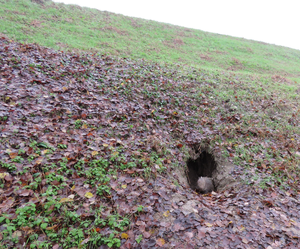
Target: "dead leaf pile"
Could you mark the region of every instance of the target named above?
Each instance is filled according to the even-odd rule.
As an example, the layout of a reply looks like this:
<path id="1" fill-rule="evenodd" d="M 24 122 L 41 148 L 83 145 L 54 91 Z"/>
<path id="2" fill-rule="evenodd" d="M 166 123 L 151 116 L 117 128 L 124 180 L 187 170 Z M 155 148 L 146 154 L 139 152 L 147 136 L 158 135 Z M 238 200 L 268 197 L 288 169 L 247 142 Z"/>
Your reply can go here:
<path id="1" fill-rule="evenodd" d="M 28 248 L 34 244 L 40 248 L 98 248 L 102 245 L 125 248 L 299 248 L 300 226 L 299 161 L 300 136 L 299 127 L 299 106 L 267 91 L 257 92 L 255 88 L 233 74 L 222 74 L 195 70 L 191 68 L 184 70 L 175 66 L 166 66 L 121 58 L 115 59 L 105 55 L 68 53 L 45 48 L 35 44 L 20 44 L 2 37 L 0 41 L 0 185 L 0 242 L 7 247 Z M 188 147 L 200 143 L 210 144 L 216 152 L 226 156 L 236 165 L 233 175 L 246 185 L 241 188 L 228 190 L 204 196 L 198 195 L 187 186 L 179 186 L 173 173 L 174 167 L 184 167 Z M 245 95 L 239 96 L 237 89 L 244 91 Z M 225 99 L 223 93 L 228 93 L 229 99 Z"/>

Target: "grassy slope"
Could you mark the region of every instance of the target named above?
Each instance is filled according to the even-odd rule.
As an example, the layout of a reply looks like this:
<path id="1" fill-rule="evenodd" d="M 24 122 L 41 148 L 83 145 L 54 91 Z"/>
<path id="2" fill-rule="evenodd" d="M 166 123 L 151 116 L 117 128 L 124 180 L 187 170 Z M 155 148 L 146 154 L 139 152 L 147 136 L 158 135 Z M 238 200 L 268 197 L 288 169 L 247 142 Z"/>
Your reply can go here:
<path id="1" fill-rule="evenodd" d="M 35 42 L 55 48 L 93 50 L 136 58 L 146 58 L 161 63 L 157 64 L 147 61 L 112 58 L 106 56 L 66 54 L 44 49 L 37 46 L 24 46 L 3 41 L 9 49 L 2 48 L 1 66 L 6 66 L 2 73 L 1 100 L 4 107 L 0 117 L 1 131 L 4 135 L 1 141 L 1 172 L 8 173 L 14 178 L 20 175 L 28 179 L 16 200 L 8 199 L 4 201 L 20 212 L 17 221 L 14 217 L 0 222 L 5 222 L 22 234 L 21 228 L 27 223 L 33 226 L 35 233 L 27 234 L 28 245 L 34 241 L 37 233 L 42 239 L 44 232 L 34 220 L 36 213 L 20 205 L 33 193 L 43 200 L 42 204 L 34 202 L 40 217 L 45 220 L 49 215 L 48 206 L 56 204 L 53 214 L 58 215 L 58 221 L 50 221 L 47 226 L 59 225 L 58 229 L 46 230 L 48 246 L 56 243 L 77 246 L 85 238 L 95 236 L 92 220 L 97 216 L 94 209 L 86 229 L 87 219 L 74 214 L 86 200 L 80 191 L 71 189 L 72 185 L 79 187 L 78 178 L 69 172 L 76 172 L 87 182 L 97 201 L 101 200 L 104 208 L 118 210 L 110 201 L 103 198 L 106 185 L 114 198 L 119 197 L 118 179 L 135 180 L 128 171 L 132 170 L 142 178 L 152 173 L 158 165 L 169 174 L 180 164 L 184 166 L 188 143 L 206 142 L 241 169 L 241 179 L 254 186 L 255 194 L 263 197 L 280 196 L 265 205 L 275 205 L 278 211 L 283 204 L 279 199 L 299 194 L 299 109 L 299 98 L 295 91 L 300 86 L 290 79 L 299 77 L 295 68 L 299 63 L 299 51 L 222 36 L 121 16 L 83 8 L 55 4 L 48 2 L 42 6 L 28 1 L 1 1 L 1 32 L 16 40 Z M 108 175 L 111 180 L 105 185 L 94 186 L 90 182 L 100 176 L 92 171 L 91 163 L 104 158 L 112 168 Z M 164 150 L 157 153 L 147 147 L 147 138 L 163 136 L 160 142 Z M 226 206 L 217 204 L 213 215 L 220 215 L 223 221 Z M 253 225 L 247 210 L 243 220 L 245 228 Z M 70 193 L 75 194 L 74 204 L 62 204 Z M 137 205 L 147 206 L 142 198 L 126 210 L 136 210 Z M 7 231 L 3 236 L 6 243 L 16 243 Z M 259 201 L 251 197 L 249 206 L 261 210 L 265 208 L 255 206 Z M 260 235 L 252 241 L 254 249 L 265 236 Z M 1 179 L 1 185 L 4 190 L 11 186 L 10 181 Z M 44 166 L 31 170 L 32 161 L 39 165 L 42 158 Z M 172 188 L 168 175 L 163 175 L 167 182 L 163 189 Z M 54 183 L 60 182 L 57 193 L 48 187 Z M 150 27 L 154 27 L 145 42 L 139 37 L 146 37 Z M 184 65 L 170 64 L 177 61 L 179 55 Z M 207 61 L 194 56 L 198 50 Z M 217 224 L 212 221 L 212 230 L 219 232 Z M 126 169 L 128 161 L 137 167 Z M 118 239 L 118 227 L 111 227 Z M 125 194 L 131 194 L 131 189 L 128 183 Z M 135 235 L 140 235 L 132 219 Z M 135 159 L 135 151 L 139 151 L 141 158 Z M 74 229 L 74 234 L 65 232 L 70 227 Z M 49 126 L 38 128 L 37 122 Z M 21 90 L 21 98 L 16 98 L 16 93 Z M 131 215 L 133 211 L 127 211 L 124 216 Z M 120 137 L 123 143 L 115 144 Z M 170 65 L 161 66 L 166 60 Z M 300 219 L 283 213 L 292 219 Z M 116 214 L 110 216 L 104 215 L 108 220 Z M 223 224 L 231 222 L 232 216 Z M 225 70 L 230 67 L 238 71 Z M 232 198 L 234 204 L 240 200 Z M 74 15 L 82 18 L 73 20 Z M 245 62 L 244 68 L 238 61 Z M 37 179 L 30 179 L 30 173 Z M 235 66 L 229 63 L 236 60 Z M 31 82 L 27 77 L 36 79 Z M 250 66 L 251 59 L 255 66 Z M 17 76 L 22 75 L 22 82 Z M 93 237 L 94 241 L 102 239 Z M 205 56 L 211 56 L 211 61 Z M 44 153 L 45 146 L 49 146 Z"/>
<path id="2" fill-rule="evenodd" d="M 200 31 L 136 18 L 132 18 L 87 8 L 82 8 L 72 5 L 56 4 L 46 0 L 43 4 L 33 3 L 29 0 L 15 1 L 0 0 L 1 6 L 0 12 L 1 20 L 0 32 L 1 32 L 18 41 L 37 42 L 42 45 L 58 49 L 68 49 L 94 50 L 115 55 L 136 58 L 143 58 L 155 61 L 174 63 L 181 63 L 194 66 L 198 68 L 227 69 L 247 73 L 256 73 L 278 75 L 295 80 L 300 80 L 299 68 L 300 64 L 300 51 L 283 47 L 237 38 Z"/>

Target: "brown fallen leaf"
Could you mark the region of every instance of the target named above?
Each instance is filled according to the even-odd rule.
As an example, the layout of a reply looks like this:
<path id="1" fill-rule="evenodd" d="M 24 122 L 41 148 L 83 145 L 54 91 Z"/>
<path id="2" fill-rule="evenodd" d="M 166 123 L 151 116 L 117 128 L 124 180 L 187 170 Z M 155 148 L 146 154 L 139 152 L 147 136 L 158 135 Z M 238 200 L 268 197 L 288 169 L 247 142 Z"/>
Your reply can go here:
<path id="1" fill-rule="evenodd" d="M 15 231 L 12 235 L 13 238 L 20 237 L 22 236 L 22 232 L 17 230 L 18 231 Z"/>
<path id="2" fill-rule="evenodd" d="M 42 157 L 38 157 L 36 161 L 34 162 L 38 165 L 41 164 L 44 158 Z"/>
<path id="3" fill-rule="evenodd" d="M 159 245 L 161 247 L 165 244 L 165 240 L 162 238 L 158 238 L 156 241 L 157 245 Z"/>
<path id="4" fill-rule="evenodd" d="M 17 157 L 18 155 L 18 153 L 12 152 L 13 153 L 9 153 L 10 158 L 13 159 Z"/>
<path id="5" fill-rule="evenodd" d="M 4 211 L 6 211 L 8 209 L 14 204 L 15 200 L 14 198 L 10 197 L 9 197 L 0 204 L 0 208 Z"/>
<path id="6" fill-rule="evenodd" d="M 69 198 L 63 198 L 58 202 L 62 203 L 69 202 L 73 201 L 73 199 Z"/>
<path id="7" fill-rule="evenodd" d="M 58 225 L 53 225 L 55 226 L 47 227 L 46 230 L 51 230 L 55 229 Z"/>
<path id="8" fill-rule="evenodd" d="M 21 196 L 31 196 L 33 193 L 33 191 L 29 189 L 21 189 L 17 191 L 18 195 Z"/>

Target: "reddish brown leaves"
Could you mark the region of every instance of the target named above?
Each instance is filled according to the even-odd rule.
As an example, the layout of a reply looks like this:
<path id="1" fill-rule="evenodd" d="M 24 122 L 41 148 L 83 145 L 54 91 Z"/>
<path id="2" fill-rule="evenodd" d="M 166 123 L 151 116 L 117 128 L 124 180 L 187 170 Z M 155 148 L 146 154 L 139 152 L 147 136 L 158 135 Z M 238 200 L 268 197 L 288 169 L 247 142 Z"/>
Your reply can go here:
<path id="1" fill-rule="evenodd" d="M 285 131 L 283 117 L 276 111 L 284 105 L 272 96 L 260 96 L 252 88 L 246 88 L 247 96 L 238 96 L 237 89 L 241 86 L 234 75 L 223 77 L 202 71 L 197 74 L 191 71 L 192 79 L 179 70 L 127 59 L 114 60 L 106 55 L 80 55 L 54 51 L 34 45 L 18 44 L 2 38 L 0 42 L 0 131 L 1 135 L 0 152 L 1 165 L 0 170 L 0 204 L 1 214 L 7 215 L 9 221 L 17 220 L 16 210 L 31 203 L 35 203 L 36 217 L 48 218 L 47 225 L 31 227 L 24 225 L 12 232 L 12 237 L 19 238 L 22 244 L 8 246 L 22 247 L 32 233 L 37 233 L 37 241 L 46 241 L 45 231 L 59 233 L 64 229 L 68 235 L 75 229 L 89 226 L 83 229 L 82 243 L 89 243 L 92 230 L 104 237 L 112 233 L 107 222 L 108 217 L 115 214 L 130 218 L 131 223 L 123 230 L 116 228 L 116 238 L 121 240 L 122 248 L 206 248 L 212 245 L 217 248 L 262 247 L 282 248 L 297 245 L 299 236 L 299 175 L 289 169 L 296 168 L 299 156 L 299 133 L 290 133 L 300 123 L 296 111 L 288 117 L 290 130 Z M 225 154 L 236 166 L 231 174 L 244 183 L 225 191 L 204 196 L 197 195 L 188 186 L 184 175 L 177 175 L 178 165 L 185 165 L 186 147 L 201 144 L 210 144 L 215 151 Z M 90 166 L 90 161 L 104 159 L 108 163 Z M 217 95 L 228 90 L 233 92 L 223 100 Z M 62 242 L 51 242 L 53 248 L 62 248 Z M 79 216 L 78 221 L 66 216 L 66 210 L 74 217 Z M 0 232 L 6 230 L 4 222 L 0 224 Z M 113 222 L 122 222 L 118 216 Z M 265 113 L 272 113 L 271 117 L 265 117 Z M 99 218 L 106 222 L 102 227 Z M 103 175 L 109 177 L 103 183 Z M 277 176 L 271 179 L 272 172 Z M 104 171 L 95 171 L 98 167 Z M 6 243 L 13 243 L 10 238 Z M 106 186 L 110 192 L 105 192 Z M 98 218 L 97 225 L 93 225 Z"/>

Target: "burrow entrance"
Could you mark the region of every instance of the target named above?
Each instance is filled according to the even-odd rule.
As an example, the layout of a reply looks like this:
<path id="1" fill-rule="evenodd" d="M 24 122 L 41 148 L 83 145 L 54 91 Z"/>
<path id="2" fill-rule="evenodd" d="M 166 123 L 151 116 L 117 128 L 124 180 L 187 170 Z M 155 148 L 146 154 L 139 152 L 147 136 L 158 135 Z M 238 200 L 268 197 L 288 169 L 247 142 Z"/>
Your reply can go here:
<path id="1" fill-rule="evenodd" d="M 209 191 L 216 191 L 224 189 L 231 186 L 235 183 L 234 179 L 231 174 L 231 172 L 233 169 L 233 165 L 229 163 L 221 157 L 215 154 L 208 148 L 198 146 L 194 146 L 191 151 L 190 157 L 187 161 L 186 177 L 189 185 L 191 189 L 199 191 L 199 181 L 197 185 L 198 178 L 202 177 L 209 178 L 205 180 L 213 181 L 213 186 Z"/>

